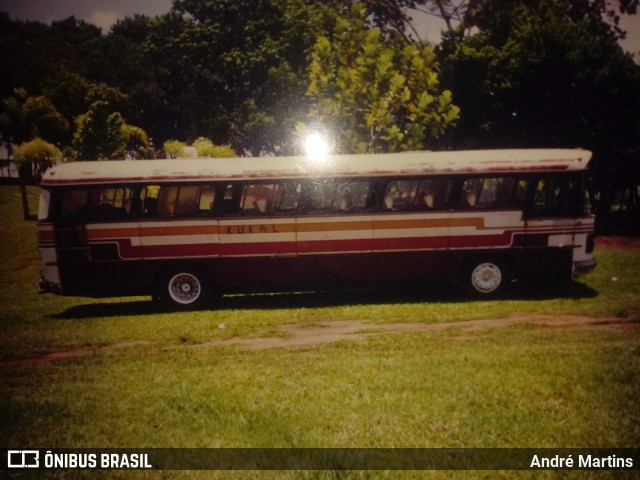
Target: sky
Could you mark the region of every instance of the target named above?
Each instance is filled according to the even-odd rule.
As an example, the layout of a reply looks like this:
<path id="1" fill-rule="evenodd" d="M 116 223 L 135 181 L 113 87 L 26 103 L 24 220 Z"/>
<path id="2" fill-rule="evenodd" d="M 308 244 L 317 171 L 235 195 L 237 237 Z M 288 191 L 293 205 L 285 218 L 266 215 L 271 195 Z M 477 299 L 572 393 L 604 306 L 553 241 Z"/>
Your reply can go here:
<path id="1" fill-rule="evenodd" d="M 0 11 L 8 12 L 12 19 L 39 21 L 47 24 L 54 20 L 61 20 L 73 16 L 99 26 L 106 34 L 114 23 L 119 19 L 136 14 L 151 16 L 159 15 L 167 12 L 171 8 L 172 0 L 0 0 Z M 627 38 L 620 43 L 626 51 L 635 54 L 640 52 L 640 13 L 633 16 L 624 16 L 621 21 L 621 27 L 627 31 Z M 441 21 L 433 17 L 415 15 L 415 20 L 423 40 L 428 40 L 434 43 L 439 42 L 440 32 L 444 26 Z M 640 60 L 640 54 L 636 54 L 636 60 Z"/>
<path id="2" fill-rule="evenodd" d="M 45 23 L 49 23 L 53 20 L 61 20 L 72 16 L 94 24 L 103 29 L 106 33 L 117 20 L 127 16 L 131 17 L 135 14 L 141 14 L 149 16 L 153 16 L 165 13 L 170 9 L 173 0 L 0 0 L 0 11 L 8 12 L 12 19 L 39 21 Z"/>

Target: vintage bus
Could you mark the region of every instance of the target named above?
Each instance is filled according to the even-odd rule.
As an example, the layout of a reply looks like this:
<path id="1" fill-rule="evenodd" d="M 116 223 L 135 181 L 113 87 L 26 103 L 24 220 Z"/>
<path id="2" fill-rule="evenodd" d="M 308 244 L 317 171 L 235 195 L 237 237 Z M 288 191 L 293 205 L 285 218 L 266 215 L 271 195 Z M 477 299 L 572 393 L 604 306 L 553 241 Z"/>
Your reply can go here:
<path id="1" fill-rule="evenodd" d="M 593 246 L 594 218 L 585 206 L 585 178 L 591 153 L 576 149 L 493 150 L 330 156 L 320 161 L 309 157 L 285 157 L 82 162 L 62 164 L 48 170 L 42 180 L 38 227 L 42 271 L 41 290 L 63 295 L 96 297 L 147 294 L 176 308 L 201 306 L 214 293 L 320 290 L 330 288 L 406 282 L 416 285 L 451 279 L 478 297 L 496 295 L 512 280 L 530 277 L 561 279 L 579 275 L 594 269 Z"/>

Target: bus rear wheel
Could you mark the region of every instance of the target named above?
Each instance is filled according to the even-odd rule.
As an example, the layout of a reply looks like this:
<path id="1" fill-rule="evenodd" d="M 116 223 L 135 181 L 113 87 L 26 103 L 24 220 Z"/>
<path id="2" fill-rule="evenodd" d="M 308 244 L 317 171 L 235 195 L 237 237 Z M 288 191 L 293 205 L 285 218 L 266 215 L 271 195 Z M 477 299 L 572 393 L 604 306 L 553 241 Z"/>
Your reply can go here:
<path id="1" fill-rule="evenodd" d="M 462 282 L 467 292 L 476 297 L 493 297 L 498 295 L 503 292 L 510 279 L 510 274 L 504 263 L 493 259 L 477 259 L 470 262 L 463 271 L 462 276 Z"/>
<path id="2" fill-rule="evenodd" d="M 163 276 L 158 289 L 158 296 L 162 303 L 170 308 L 186 310 L 198 308 L 204 306 L 207 302 L 211 294 L 212 287 L 212 283 L 207 273 L 201 269 L 189 267 L 171 269 Z"/>

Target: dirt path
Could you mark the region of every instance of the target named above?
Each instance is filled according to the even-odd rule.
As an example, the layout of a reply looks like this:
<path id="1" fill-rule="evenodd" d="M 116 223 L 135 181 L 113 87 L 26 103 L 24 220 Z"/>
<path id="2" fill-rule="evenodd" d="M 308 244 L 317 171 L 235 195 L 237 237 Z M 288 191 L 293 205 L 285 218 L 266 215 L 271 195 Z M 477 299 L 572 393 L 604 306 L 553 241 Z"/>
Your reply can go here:
<path id="1" fill-rule="evenodd" d="M 144 341 L 125 341 L 114 344 L 98 347 L 87 347 L 68 350 L 57 351 L 36 357 L 21 359 L 0 361 L 0 368 L 23 365 L 31 365 L 50 362 L 54 361 L 95 355 L 106 350 L 117 349 L 151 344 L 154 342 Z"/>
<path id="2" fill-rule="evenodd" d="M 506 318 L 430 324 L 413 323 L 376 324 L 363 320 L 340 320 L 323 322 L 312 326 L 284 325 L 280 327 L 285 337 L 235 338 L 223 340 L 215 340 L 191 346 L 195 348 L 202 348 L 229 345 L 239 345 L 252 350 L 260 350 L 274 348 L 312 346 L 346 340 L 361 340 L 375 334 L 397 334 L 401 333 L 439 331 L 456 328 L 461 336 L 475 331 L 524 323 L 549 328 L 594 328 L 617 329 L 640 328 L 640 323 L 626 318 L 596 318 L 583 316 L 519 314 L 515 314 Z"/>
<path id="3" fill-rule="evenodd" d="M 462 340 L 469 333 L 492 328 L 496 328 L 519 324 L 527 324 L 547 328 L 590 328 L 622 330 L 640 327 L 640 323 L 637 319 L 640 314 L 627 318 L 596 318 L 584 316 L 560 315 L 514 314 L 506 318 L 450 322 L 432 324 L 412 323 L 377 324 L 364 320 L 329 320 L 309 326 L 297 325 L 283 325 L 279 327 L 283 337 L 234 338 L 221 340 L 213 340 L 203 343 L 189 346 L 188 348 L 210 348 L 220 346 L 239 346 L 252 350 L 260 350 L 276 348 L 292 348 L 314 346 L 340 341 L 355 341 L 364 339 L 377 334 L 397 334 L 415 332 L 435 332 L 455 328 L 455 332 Z M 46 363 L 54 361 L 97 355 L 106 350 L 128 348 L 145 345 L 153 345 L 153 342 L 132 340 L 99 347 L 89 347 L 53 352 L 33 358 L 0 361 L 0 368 Z"/>

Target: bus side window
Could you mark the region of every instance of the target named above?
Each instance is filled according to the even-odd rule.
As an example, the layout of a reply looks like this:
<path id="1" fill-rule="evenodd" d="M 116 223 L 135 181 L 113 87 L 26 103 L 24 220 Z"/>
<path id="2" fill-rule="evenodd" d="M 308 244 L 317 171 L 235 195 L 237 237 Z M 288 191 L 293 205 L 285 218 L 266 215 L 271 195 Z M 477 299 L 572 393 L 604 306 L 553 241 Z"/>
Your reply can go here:
<path id="1" fill-rule="evenodd" d="M 228 184 L 224 186 L 224 191 L 222 194 L 222 199 L 221 206 L 217 206 L 215 209 L 225 215 L 233 215 L 238 213 L 238 202 L 237 193 L 240 189 L 237 185 L 235 188 L 233 184 Z"/>
<path id="2" fill-rule="evenodd" d="M 174 214 L 174 216 L 191 216 L 196 215 L 199 211 L 199 198 L 201 187 L 197 185 L 191 185 L 189 186 L 183 186 L 179 187 Z"/>
<path id="3" fill-rule="evenodd" d="M 309 213 L 324 214 L 344 214 L 361 212 L 367 208 L 371 192 L 371 184 L 370 180 L 354 179 L 335 180 L 330 180 L 326 181 L 314 182 L 308 185 L 310 189 L 307 209 Z"/>
<path id="4" fill-rule="evenodd" d="M 301 186 L 299 183 L 287 181 L 287 182 L 271 184 L 248 184 L 243 186 L 240 204 L 240 213 L 247 215 L 289 214 L 297 211 L 298 203 L 301 191 Z M 227 201 L 225 193 L 225 203 Z"/>
<path id="5" fill-rule="evenodd" d="M 398 181 L 392 181 L 387 184 L 384 197 L 384 204 L 383 206 L 385 210 L 399 211 L 400 210 L 408 210 L 412 208 L 419 184 L 418 180 L 400 180 Z"/>
<path id="6" fill-rule="evenodd" d="M 361 212 L 367 209 L 371 197 L 372 189 L 370 180 L 353 180 L 339 185 L 338 199 L 340 203 L 337 205 L 340 213 L 356 213 Z"/>
<path id="7" fill-rule="evenodd" d="M 524 206 L 526 201 L 529 184 L 529 180 L 518 180 L 516 185 L 513 199 L 514 205 L 520 208 Z"/>
<path id="8" fill-rule="evenodd" d="M 62 200 L 60 206 L 59 217 L 62 219 L 67 219 L 77 217 L 87 213 L 88 191 L 83 189 L 84 190 L 68 190 L 63 193 Z"/>
<path id="9" fill-rule="evenodd" d="M 467 179 L 463 184 L 458 204 L 459 208 L 490 209 L 492 208 L 497 209 L 521 208 L 526 194 L 526 182 L 510 177 L 491 177 L 489 178 L 483 178 Z"/>
<path id="10" fill-rule="evenodd" d="M 198 203 L 198 213 L 201 215 L 205 214 L 209 214 L 212 210 L 215 203 L 215 187 L 211 185 L 201 186 L 200 197 Z"/>
<path id="11" fill-rule="evenodd" d="M 443 179 L 431 178 L 420 180 L 420 182 L 413 206 L 415 210 L 441 210 L 445 208 L 448 202 L 448 198 L 452 187 L 452 181 Z"/>
<path id="12" fill-rule="evenodd" d="M 281 187 L 279 184 L 249 184 L 244 186 L 241 199 L 240 208 L 240 213 L 247 215 L 261 215 L 273 213 L 274 209 L 274 203 Z"/>
<path id="13" fill-rule="evenodd" d="M 130 214 L 132 195 L 132 190 L 129 188 L 92 188 L 88 189 L 69 190 L 64 192 L 60 208 L 60 219 L 82 218 L 99 221 L 102 220 L 112 220 L 125 217 Z"/>
<path id="14" fill-rule="evenodd" d="M 325 180 L 315 181 L 308 184 L 309 194 L 308 192 L 309 197 L 308 201 L 307 210 L 310 213 L 326 213 L 330 207 L 333 199 L 334 193 L 333 183 Z"/>
<path id="15" fill-rule="evenodd" d="M 178 192 L 179 188 L 172 186 L 163 186 L 160 190 L 157 199 L 157 217 L 170 217 L 174 215 L 178 196 Z"/>
<path id="16" fill-rule="evenodd" d="M 205 187 L 198 185 L 184 185 L 180 186 L 165 186 L 161 187 L 157 198 L 157 215 L 160 217 L 182 217 L 195 216 L 200 214 L 209 212 L 213 199 L 212 187 Z M 202 195 L 203 191 L 205 194 L 204 201 Z M 204 202 L 204 208 L 201 208 Z"/>
<path id="17" fill-rule="evenodd" d="M 139 215 L 145 217 L 155 217 L 157 214 L 158 194 L 159 196 L 160 186 L 156 185 L 148 185 L 141 188 L 139 195 L 138 212 Z"/>
<path id="18" fill-rule="evenodd" d="M 475 208 L 482 186 L 482 179 L 467 179 L 463 183 L 458 202 L 458 207 L 463 209 L 467 208 Z"/>
<path id="19" fill-rule="evenodd" d="M 285 182 L 280 189 L 278 198 L 274 204 L 275 212 L 281 214 L 287 214 L 294 213 L 297 211 L 301 190 L 301 184 L 296 182 Z"/>
<path id="20" fill-rule="evenodd" d="M 131 207 L 132 191 L 130 188 L 104 188 L 106 189 L 93 190 L 89 192 L 90 196 L 89 214 L 90 218 L 103 219 L 115 219 L 125 217 L 129 215 Z"/>
<path id="21" fill-rule="evenodd" d="M 580 213 L 583 205 L 580 183 L 577 177 L 558 176 L 539 179 L 535 188 L 529 214 L 534 217 L 564 217 L 573 216 Z"/>

